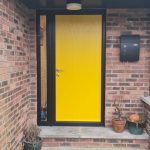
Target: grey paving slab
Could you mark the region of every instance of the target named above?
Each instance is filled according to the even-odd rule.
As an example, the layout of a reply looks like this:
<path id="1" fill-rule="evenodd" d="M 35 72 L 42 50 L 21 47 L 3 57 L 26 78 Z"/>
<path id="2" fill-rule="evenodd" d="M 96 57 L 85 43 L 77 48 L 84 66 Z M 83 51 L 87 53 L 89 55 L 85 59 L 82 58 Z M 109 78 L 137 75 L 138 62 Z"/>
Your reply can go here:
<path id="1" fill-rule="evenodd" d="M 41 132 L 40 136 L 42 137 L 57 138 L 92 138 L 109 139 L 148 139 L 149 137 L 147 133 L 145 132 L 141 135 L 134 135 L 129 133 L 128 130 L 126 130 L 122 133 L 117 133 L 112 130 L 112 128 L 98 127 L 72 127 L 68 126 L 62 127 L 64 126 L 59 127 L 53 126 L 55 127 L 41 127 Z"/>
<path id="2" fill-rule="evenodd" d="M 64 137 L 70 138 L 74 138 L 72 137 L 79 138 L 80 136 L 80 128 L 74 127 L 66 127 L 60 126 L 62 127 L 58 127 L 54 126 L 56 127 L 41 127 L 42 131 L 41 129 L 41 133 L 40 136 L 43 137 L 54 137 L 58 138 L 56 137 L 61 137 L 66 138 Z"/>

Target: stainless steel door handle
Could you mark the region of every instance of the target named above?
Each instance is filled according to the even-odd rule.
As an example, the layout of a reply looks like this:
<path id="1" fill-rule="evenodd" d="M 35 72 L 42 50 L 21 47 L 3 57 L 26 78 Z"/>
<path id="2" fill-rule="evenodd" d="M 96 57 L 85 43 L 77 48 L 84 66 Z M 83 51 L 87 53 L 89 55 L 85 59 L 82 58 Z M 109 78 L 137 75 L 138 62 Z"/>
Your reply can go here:
<path id="1" fill-rule="evenodd" d="M 61 75 L 59 73 L 63 72 L 64 70 L 65 69 L 57 68 L 56 69 L 56 76 L 59 77 Z"/>
<path id="2" fill-rule="evenodd" d="M 65 69 L 58 68 L 57 67 L 56 72 L 63 72 L 64 70 Z"/>

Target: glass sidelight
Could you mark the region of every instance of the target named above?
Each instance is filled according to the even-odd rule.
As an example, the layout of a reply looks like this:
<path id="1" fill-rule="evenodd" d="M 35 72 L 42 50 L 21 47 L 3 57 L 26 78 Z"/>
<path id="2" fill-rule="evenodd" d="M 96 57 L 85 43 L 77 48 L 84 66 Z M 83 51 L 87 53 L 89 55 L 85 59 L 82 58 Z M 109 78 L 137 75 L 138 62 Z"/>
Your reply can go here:
<path id="1" fill-rule="evenodd" d="M 47 27 L 46 20 L 46 16 L 42 15 L 41 17 L 40 15 L 40 61 L 41 67 L 40 65 L 41 71 L 41 108 L 40 117 L 41 121 L 47 121 L 47 47 L 46 38 L 47 40 L 46 31 L 46 25 Z"/>

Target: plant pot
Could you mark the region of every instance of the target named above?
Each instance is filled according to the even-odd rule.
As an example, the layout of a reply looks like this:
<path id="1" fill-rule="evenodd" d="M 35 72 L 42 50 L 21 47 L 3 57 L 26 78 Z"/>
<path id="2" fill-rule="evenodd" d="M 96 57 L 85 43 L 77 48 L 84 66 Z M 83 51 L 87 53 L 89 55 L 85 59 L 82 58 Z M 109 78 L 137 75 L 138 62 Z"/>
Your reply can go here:
<path id="1" fill-rule="evenodd" d="M 41 138 L 37 138 L 39 139 L 36 143 L 32 143 L 24 141 L 23 144 L 24 142 L 24 150 L 41 150 L 42 146 L 42 142 Z"/>
<path id="2" fill-rule="evenodd" d="M 144 127 L 144 123 L 136 123 L 129 120 L 127 120 L 128 129 L 130 133 L 135 135 L 139 135 L 143 134 Z"/>
<path id="3" fill-rule="evenodd" d="M 114 118 L 112 121 L 113 130 L 118 133 L 119 133 L 123 132 L 126 124 L 126 119 L 121 118 L 123 119 Z"/>

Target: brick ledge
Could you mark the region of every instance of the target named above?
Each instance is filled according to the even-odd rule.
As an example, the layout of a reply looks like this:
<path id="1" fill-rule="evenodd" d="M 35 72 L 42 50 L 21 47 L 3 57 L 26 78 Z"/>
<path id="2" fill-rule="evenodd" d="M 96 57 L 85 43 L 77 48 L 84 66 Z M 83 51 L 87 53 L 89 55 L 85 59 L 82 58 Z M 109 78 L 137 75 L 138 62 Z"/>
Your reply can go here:
<path id="1" fill-rule="evenodd" d="M 141 97 L 141 100 L 150 106 L 150 96 L 146 97 Z"/>

